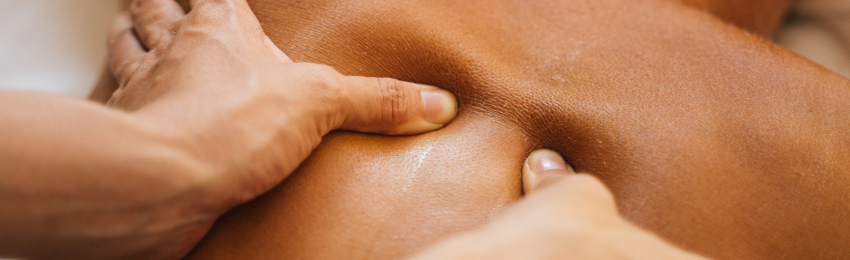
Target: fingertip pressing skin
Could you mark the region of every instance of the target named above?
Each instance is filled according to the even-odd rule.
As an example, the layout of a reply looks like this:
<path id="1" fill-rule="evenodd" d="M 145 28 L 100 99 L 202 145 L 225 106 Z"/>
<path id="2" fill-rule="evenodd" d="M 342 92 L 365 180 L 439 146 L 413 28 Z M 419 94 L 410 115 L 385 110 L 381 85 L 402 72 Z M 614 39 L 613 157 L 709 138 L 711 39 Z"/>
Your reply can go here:
<path id="1" fill-rule="evenodd" d="M 559 153 L 546 149 L 541 149 L 533 152 L 528 156 L 523 166 L 522 174 L 523 188 L 525 194 L 527 195 L 533 192 L 543 184 L 551 182 L 549 180 L 544 183 L 544 179 L 553 180 L 551 177 L 558 175 L 574 174 L 575 173 L 571 166 L 566 163 Z"/>
<path id="2" fill-rule="evenodd" d="M 445 90 L 433 88 L 426 88 L 421 91 L 420 94 L 422 100 L 423 112 L 423 116 L 424 120 L 433 124 L 445 125 L 453 120 L 457 112 L 457 101 L 453 94 Z"/>
<path id="3" fill-rule="evenodd" d="M 421 133 L 435 130 L 444 126 L 453 120 L 457 113 L 458 104 L 455 96 L 448 91 L 431 86 L 416 84 L 412 84 L 421 88 L 420 93 L 422 109 L 422 115 L 419 117 L 415 117 L 396 127 L 387 134 L 400 134 L 400 135 Z"/>
<path id="4" fill-rule="evenodd" d="M 333 126 L 333 129 L 351 130 L 352 131 L 390 135 L 408 135 L 419 134 L 439 129 L 454 119 L 457 113 L 458 104 L 454 95 L 447 91 L 433 86 L 407 82 L 389 78 L 377 78 L 357 76 L 345 76 L 341 82 L 346 89 L 343 93 L 345 102 L 338 112 L 342 114 L 344 119 L 340 126 Z M 332 74 L 339 74 L 334 71 Z"/>

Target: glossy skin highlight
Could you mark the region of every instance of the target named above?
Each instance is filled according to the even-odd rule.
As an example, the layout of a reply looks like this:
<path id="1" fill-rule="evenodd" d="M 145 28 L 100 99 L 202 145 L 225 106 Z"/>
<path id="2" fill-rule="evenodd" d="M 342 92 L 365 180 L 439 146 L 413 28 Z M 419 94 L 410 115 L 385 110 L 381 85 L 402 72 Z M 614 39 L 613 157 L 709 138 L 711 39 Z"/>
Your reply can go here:
<path id="1" fill-rule="evenodd" d="M 841 258 L 850 255 L 850 202 L 850 81 L 747 32 L 770 34 L 788 1 L 759 1 L 733 10 L 749 14 L 771 12 L 764 21 L 742 22 L 750 17 L 692 4 L 658 0 L 540 1 L 282 1 L 258 0 L 250 2 L 267 35 L 293 60 L 327 64 L 347 75 L 380 76 L 443 87 L 456 95 L 461 105 L 457 119 L 442 130 L 416 137 L 390 137 L 339 132 L 329 135 L 289 179 L 261 198 L 240 207 L 221 218 L 188 259 L 226 259 L 231 258 L 388 259 L 409 256 L 448 235 L 480 227 L 522 195 L 519 171 L 526 155 L 535 148 L 549 148 L 561 153 L 572 167 L 600 178 L 614 194 L 620 213 L 629 220 L 687 250 L 718 259 Z"/>
<path id="2" fill-rule="evenodd" d="M 587 260 L 610 259 L 650 260 L 665 259 L 690 260 L 705 260 L 705 258 L 672 246 L 653 234 L 644 230 L 625 220 L 619 214 L 612 194 L 598 179 L 590 175 L 577 173 L 556 152 L 544 149 L 531 152 L 522 168 L 524 198 L 503 212 L 480 229 L 456 235 L 424 250 L 412 258 L 417 260 L 436 259 L 444 260 L 455 259 L 471 260 L 556 259 Z"/>

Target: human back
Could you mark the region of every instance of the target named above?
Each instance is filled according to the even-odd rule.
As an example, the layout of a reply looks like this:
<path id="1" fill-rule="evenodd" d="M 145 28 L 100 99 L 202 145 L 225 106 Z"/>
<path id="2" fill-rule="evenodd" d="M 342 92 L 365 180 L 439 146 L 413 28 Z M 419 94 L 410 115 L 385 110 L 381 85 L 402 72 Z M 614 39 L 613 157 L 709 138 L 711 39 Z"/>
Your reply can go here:
<path id="1" fill-rule="evenodd" d="M 592 173 L 604 181 L 616 196 L 621 213 L 628 219 L 686 249 L 715 258 L 837 258 L 848 253 L 850 167 L 850 84 L 847 80 L 706 13 L 671 2 L 614 0 L 592 1 L 284 1 L 258 0 L 250 2 L 270 38 L 293 60 L 327 64 L 348 75 L 379 76 L 439 86 L 454 92 L 462 106 L 457 119 L 444 129 L 416 137 L 390 137 L 339 132 L 331 135 L 289 179 L 266 195 L 223 216 L 189 258 L 400 258 L 448 235 L 478 227 L 522 195 L 518 173 L 526 154 L 537 147 L 558 150 L 577 171 Z"/>

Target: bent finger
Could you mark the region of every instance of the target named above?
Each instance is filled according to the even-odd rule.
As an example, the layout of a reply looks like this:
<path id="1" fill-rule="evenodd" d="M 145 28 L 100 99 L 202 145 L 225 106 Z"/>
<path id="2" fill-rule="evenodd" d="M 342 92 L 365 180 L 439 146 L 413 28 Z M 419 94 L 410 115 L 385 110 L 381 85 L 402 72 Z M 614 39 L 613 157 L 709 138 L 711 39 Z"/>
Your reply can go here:
<path id="1" fill-rule="evenodd" d="M 173 33 L 172 31 L 175 25 L 185 14 L 181 7 L 173 0 L 135 0 L 129 9 L 133 17 L 134 27 L 140 39 L 148 49 L 163 48 L 170 42 Z"/>
<path id="2" fill-rule="evenodd" d="M 188 0 L 188 4 L 190 8 L 193 8 L 201 4 L 209 2 L 223 2 L 235 4 L 247 4 L 247 0 Z M 184 2 L 187 0 L 181 0 L 180 1 Z"/>
<path id="3" fill-rule="evenodd" d="M 454 119 L 456 115 L 458 106 L 456 98 L 449 91 L 430 86 L 412 83 L 386 78 L 352 77 L 345 77 L 344 84 L 348 91 L 347 99 L 342 110 L 345 119 L 339 129 L 394 135 L 406 135 L 422 133 L 439 129 Z"/>
<path id="4" fill-rule="evenodd" d="M 116 17 L 112 24 L 108 37 L 108 53 L 109 67 L 121 86 L 125 82 L 129 75 L 141 61 L 146 53 L 134 33 L 131 15 L 129 13 L 123 12 Z"/>

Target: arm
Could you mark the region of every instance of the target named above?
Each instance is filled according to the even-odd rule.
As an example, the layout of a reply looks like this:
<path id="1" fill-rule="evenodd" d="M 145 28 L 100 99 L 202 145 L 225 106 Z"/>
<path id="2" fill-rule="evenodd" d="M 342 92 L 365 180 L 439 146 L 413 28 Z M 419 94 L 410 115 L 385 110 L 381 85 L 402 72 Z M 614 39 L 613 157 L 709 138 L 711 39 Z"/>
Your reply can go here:
<path id="1" fill-rule="evenodd" d="M 26 258 L 147 259 L 170 259 L 184 256 L 223 212 L 261 194 L 288 176 L 330 130 L 339 129 L 388 134 L 415 134 L 440 128 L 454 117 L 456 104 L 452 95 L 442 89 L 387 79 L 343 76 L 327 66 L 293 62 L 269 42 L 244 1 L 194 1 L 193 12 L 185 16 L 174 1 L 137 1 L 130 13 L 117 17 L 110 35 L 110 66 L 121 85 L 108 104 L 123 111 L 119 111 L 83 101 L 19 92 L 0 93 L 0 130 L 5 134 L 0 137 L 0 195 L 0 255 Z"/>
<path id="2" fill-rule="evenodd" d="M 127 234 L 140 233 L 152 237 L 159 235 L 157 231 L 176 225 L 180 228 L 211 224 L 215 216 L 207 215 L 197 219 L 173 219 L 168 209 L 191 196 L 188 190 L 198 183 L 196 177 L 209 172 L 208 168 L 155 129 L 134 116 L 84 101 L 47 95 L 21 92 L 0 92 L 0 162 L 0 221 L 0 253 L 15 256 L 46 257 L 42 253 L 66 253 L 88 247 L 95 251 L 120 250 L 140 245 L 143 241 L 128 241 Z M 74 257 L 78 255 L 68 254 L 63 257 Z M 108 257 L 108 254 L 93 257 Z"/>

